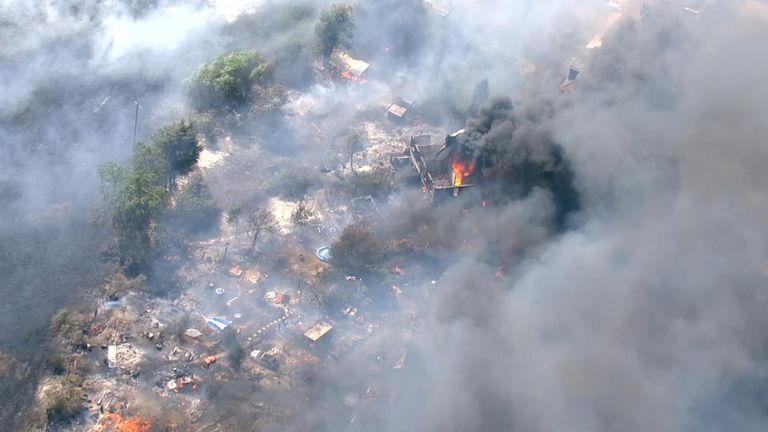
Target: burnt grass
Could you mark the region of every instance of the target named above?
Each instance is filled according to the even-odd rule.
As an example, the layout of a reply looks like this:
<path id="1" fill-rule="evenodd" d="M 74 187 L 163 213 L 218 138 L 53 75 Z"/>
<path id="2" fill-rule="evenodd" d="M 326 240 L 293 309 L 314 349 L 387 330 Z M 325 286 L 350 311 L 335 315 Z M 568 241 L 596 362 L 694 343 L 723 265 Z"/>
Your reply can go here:
<path id="1" fill-rule="evenodd" d="M 61 307 L 75 308 L 88 302 L 84 301 L 87 294 L 98 289 L 103 279 L 105 266 L 100 259 L 101 242 L 97 231 L 84 220 L 59 220 L 54 224 L 42 224 L 32 227 L 22 227 L 12 232 L 0 232 L 0 345 L 0 349 L 28 367 L 29 373 L 24 376 L 0 376 L 0 393 L 4 402 L 0 405 L 0 424 L 3 430 L 23 430 L 27 425 L 27 412 L 32 405 L 39 379 L 52 373 L 49 358 L 53 350 L 53 338 L 49 327 L 50 319 Z"/>

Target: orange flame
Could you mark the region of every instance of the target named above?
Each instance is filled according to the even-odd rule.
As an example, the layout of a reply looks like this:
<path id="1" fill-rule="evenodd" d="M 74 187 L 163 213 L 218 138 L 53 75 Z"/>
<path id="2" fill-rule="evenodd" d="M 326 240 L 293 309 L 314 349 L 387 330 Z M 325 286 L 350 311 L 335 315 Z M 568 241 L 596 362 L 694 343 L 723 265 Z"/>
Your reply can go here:
<path id="1" fill-rule="evenodd" d="M 221 358 L 224 356 L 221 354 L 215 354 L 217 355 L 213 355 L 203 358 L 203 363 L 206 368 L 211 366 L 212 364 L 216 362 Z M 196 387 L 193 383 L 193 391 Z"/>
<path id="2" fill-rule="evenodd" d="M 364 84 L 368 81 L 358 76 L 354 75 L 347 71 L 342 70 L 339 75 L 343 78 L 343 79 L 361 84 Z"/>
<path id="3" fill-rule="evenodd" d="M 125 418 L 116 413 L 107 413 L 99 420 L 100 430 L 102 432 L 149 432 L 151 426 L 151 422 L 143 420 L 139 417 Z"/>
<path id="4" fill-rule="evenodd" d="M 462 185 L 464 178 L 470 176 L 474 172 L 475 166 L 474 160 L 467 163 L 463 163 L 454 159 L 451 163 L 451 166 L 453 174 L 453 186 L 458 187 Z"/>

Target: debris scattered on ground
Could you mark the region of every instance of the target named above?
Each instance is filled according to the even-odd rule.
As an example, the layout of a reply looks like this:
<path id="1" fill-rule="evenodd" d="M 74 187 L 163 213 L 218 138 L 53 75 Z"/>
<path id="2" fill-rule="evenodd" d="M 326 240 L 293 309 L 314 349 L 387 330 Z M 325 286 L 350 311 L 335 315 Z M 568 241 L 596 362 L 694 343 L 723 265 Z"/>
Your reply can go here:
<path id="1" fill-rule="evenodd" d="M 233 264 L 229 269 L 229 275 L 233 277 L 237 277 L 242 276 L 243 272 L 240 267 L 236 264 Z"/>

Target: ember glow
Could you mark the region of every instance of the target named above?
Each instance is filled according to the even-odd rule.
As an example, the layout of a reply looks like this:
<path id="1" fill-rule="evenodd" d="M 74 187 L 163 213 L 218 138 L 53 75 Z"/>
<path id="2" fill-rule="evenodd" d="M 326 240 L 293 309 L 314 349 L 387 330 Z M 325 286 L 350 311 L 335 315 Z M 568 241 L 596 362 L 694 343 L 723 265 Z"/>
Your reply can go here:
<path id="1" fill-rule="evenodd" d="M 151 422 L 144 420 L 139 417 L 126 418 L 116 413 L 108 413 L 101 418 L 99 422 L 99 426 L 98 430 L 101 432 L 148 432 L 151 426 Z"/>
<path id="2" fill-rule="evenodd" d="M 475 167 L 474 160 L 467 163 L 462 162 L 454 159 L 451 163 L 451 167 L 453 176 L 453 186 L 456 187 L 462 186 L 463 182 L 463 179 L 473 174 Z"/>
<path id="3" fill-rule="evenodd" d="M 367 83 L 367 80 L 358 76 L 355 75 L 347 71 L 340 71 L 339 75 L 342 79 L 360 84 L 364 84 Z"/>

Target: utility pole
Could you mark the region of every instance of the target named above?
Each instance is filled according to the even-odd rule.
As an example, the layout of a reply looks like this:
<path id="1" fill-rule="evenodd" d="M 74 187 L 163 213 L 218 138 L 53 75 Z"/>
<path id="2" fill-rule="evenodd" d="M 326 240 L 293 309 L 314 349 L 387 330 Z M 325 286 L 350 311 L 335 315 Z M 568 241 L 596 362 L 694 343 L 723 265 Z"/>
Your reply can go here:
<path id="1" fill-rule="evenodd" d="M 141 107 L 139 103 L 136 101 L 134 101 L 135 105 L 135 113 L 134 128 L 133 141 L 133 145 L 135 148 L 137 137 L 137 132 L 138 116 L 139 108 Z"/>

